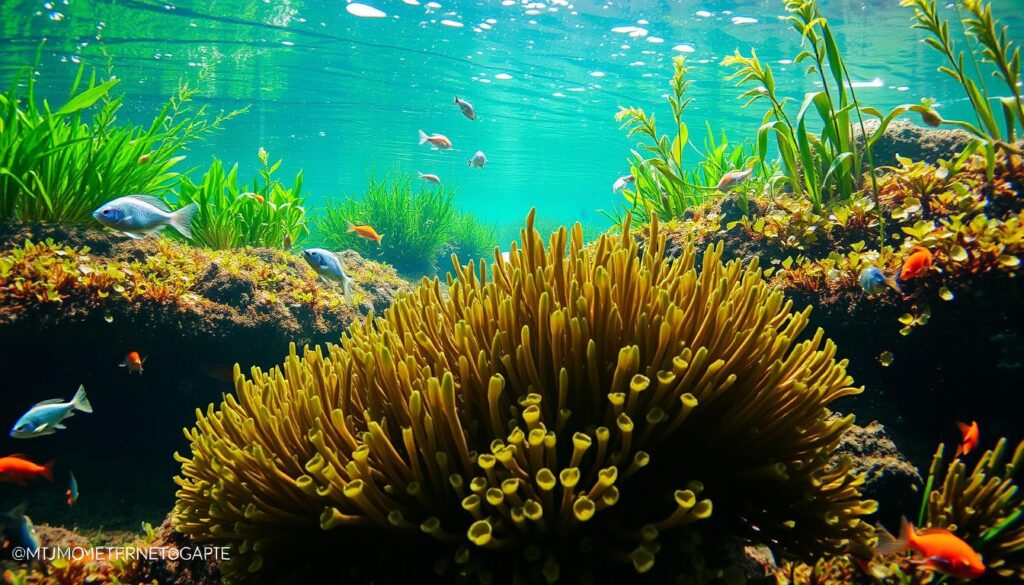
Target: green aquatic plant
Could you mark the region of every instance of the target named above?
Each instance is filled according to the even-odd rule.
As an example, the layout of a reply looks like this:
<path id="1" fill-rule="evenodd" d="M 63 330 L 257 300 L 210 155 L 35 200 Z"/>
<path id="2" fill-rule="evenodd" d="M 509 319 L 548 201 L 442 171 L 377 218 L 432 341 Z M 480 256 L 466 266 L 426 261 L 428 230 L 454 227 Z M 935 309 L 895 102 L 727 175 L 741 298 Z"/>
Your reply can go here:
<path id="1" fill-rule="evenodd" d="M 415 186 L 410 177 L 391 174 L 382 178 L 370 177 L 365 192 L 359 196 L 330 201 L 316 220 L 318 236 L 326 247 L 333 249 L 354 249 L 365 257 L 386 262 L 407 273 L 432 274 L 437 270 L 437 261 L 444 251 L 449 239 L 452 222 L 456 220 L 456 209 L 453 203 L 455 189 L 442 185 L 433 187 Z M 362 238 L 348 231 L 349 224 L 370 225 L 383 237 L 380 243 Z"/>
<path id="2" fill-rule="evenodd" d="M 457 212 L 448 227 L 448 251 L 458 257 L 460 262 L 467 262 L 472 259 L 479 260 L 491 257 L 499 243 L 498 230 L 496 226 L 481 222 L 474 214 L 467 212 Z"/>
<path id="3" fill-rule="evenodd" d="M 124 96 L 112 94 L 119 79 L 98 80 L 95 73 L 86 78 L 83 64 L 72 83 L 67 102 L 55 109 L 36 95 L 36 77 L 33 69 L 27 68 L 12 81 L 10 88 L 0 96 L 0 219 L 39 220 L 59 222 L 91 222 L 91 212 L 115 196 L 138 193 L 161 196 L 173 187 L 180 175 L 174 170 L 183 157 L 181 153 L 183 147 L 212 133 L 243 110 L 212 115 L 206 106 L 194 107 L 192 101 L 198 91 L 186 84 L 179 85 L 176 94 L 166 102 L 148 127 L 119 124 L 117 118 Z"/>
<path id="4" fill-rule="evenodd" d="M 995 69 L 994 74 L 1006 84 L 1011 96 L 1000 100 L 1004 119 L 1004 127 L 1000 127 L 987 89 L 980 73 L 980 67 L 975 60 L 976 76 L 971 73 L 965 65 L 965 53 L 956 46 L 951 36 L 949 20 L 940 16 L 935 0 L 901 0 L 901 6 L 910 7 L 914 12 L 913 28 L 927 31 L 931 35 L 925 39 L 926 43 L 945 57 L 948 63 L 938 68 L 962 86 L 973 108 L 977 123 L 936 118 L 933 125 L 945 124 L 961 127 L 985 143 L 991 161 L 994 149 L 999 148 L 1019 154 L 1019 149 L 1012 144 L 1017 138 L 1017 128 L 1024 126 L 1024 111 L 1020 83 L 1020 63 L 1019 50 L 1006 35 L 1007 28 L 993 16 L 990 3 L 985 0 L 964 0 L 956 2 L 968 13 L 961 21 L 968 35 L 978 43 L 984 56 Z M 974 60 L 973 49 L 969 48 L 968 52 Z"/>
<path id="5" fill-rule="evenodd" d="M 835 202 L 847 202 L 857 196 L 861 187 L 860 173 L 866 167 L 872 195 L 877 198 L 876 173 L 871 150 L 893 119 L 909 111 L 916 111 L 925 115 L 934 115 L 929 102 L 899 106 L 886 114 L 863 105 L 857 100 L 855 87 L 829 24 L 815 0 L 786 0 L 787 19 L 803 38 L 803 48 L 793 62 L 807 64 L 806 75 L 812 76 L 821 89 L 806 94 L 795 118 L 785 111 L 792 98 L 779 96 L 771 67 L 761 62 L 753 48 L 748 58 L 737 51 L 723 60 L 723 65 L 735 69 L 729 77 L 740 86 L 754 86 L 741 95 L 746 107 L 765 100 L 770 103 L 757 134 L 756 154 L 761 161 L 768 160 L 770 139 L 774 137 L 781 163 L 781 174 L 773 179 L 772 184 L 784 183 L 795 193 L 808 199 L 816 213 L 824 213 L 826 207 Z M 876 117 L 880 124 L 867 136 L 864 116 Z M 855 133 L 857 129 L 866 139 L 858 146 Z M 820 134 L 812 129 L 821 126 Z"/>
<path id="6" fill-rule="evenodd" d="M 246 246 L 288 248 L 298 245 L 308 232 L 302 190 L 302 172 L 298 172 L 291 186 L 286 186 L 273 176 L 282 164 L 280 160 L 271 165 L 267 152 L 261 148 L 258 155 L 261 165 L 258 176 L 250 184 L 239 184 L 237 163 L 227 173 L 222 162 L 215 158 L 197 184 L 187 177 L 181 179 L 176 196 L 178 206 L 197 203 L 198 211 L 192 224 L 192 243 L 214 249 L 231 249 Z"/>
<path id="7" fill-rule="evenodd" d="M 685 210 L 698 204 L 706 199 L 705 192 L 687 183 L 685 170 L 682 163 L 683 153 L 689 139 L 688 127 L 683 120 L 683 112 L 691 100 L 684 96 L 691 82 L 686 79 L 687 70 L 684 57 L 678 56 L 673 59 L 673 74 L 670 82 L 671 92 L 667 99 L 671 109 L 672 135 L 659 134 L 655 116 L 638 107 L 621 108 L 614 117 L 627 132 L 627 137 L 641 136 L 646 142 L 640 144 L 641 151 L 634 150 L 629 172 L 634 179 L 632 187 L 623 188 L 623 196 L 627 199 L 626 211 L 647 222 L 654 213 L 663 218 L 680 217 Z M 618 224 L 622 219 L 621 215 L 612 217 Z"/>
<path id="8" fill-rule="evenodd" d="M 756 261 L 722 263 L 722 246 L 708 248 L 699 263 L 692 245 L 671 262 L 655 215 L 647 228 L 648 240 L 642 251 L 626 219 L 622 232 L 585 247 L 580 226 L 552 234 L 547 244 L 533 228 L 532 212 L 507 262 L 496 254 L 490 267 L 471 262 L 442 284 L 436 279 L 399 298 L 382 316 L 348 328 L 339 345 L 292 351 L 281 368 L 234 373 L 235 393 L 197 413 L 196 427 L 186 430 L 190 453 L 176 456 L 182 465 L 173 525 L 196 541 L 232 546 L 231 560 L 221 566 L 228 580 L 254 575 L 270 582 L 289 571 L 295 550 L 347 550 L 346 571 L 372 565 L 380 576 L 376 551 L 386 550 L 399 581 L 426 581 L 431 569 L 460 579 L 581 582 L 591 578 L 636 580 L 638 572 L 660 583 L 684 574 L 695 555 L 682 543 L 754 532 L 789 554 L 841 552 L 866 546 L 873 530 L 864 519 L 877 505 L 861 499 L 849 459 L 829 462 L 852 417 L 832 416 L 829 408 L 837 399 L 859 393 L 822 330 L 802 336 L 811 309 L 793 312 L 792 303 L 767 287 Z M 305 561 L 335 572 L 335 559 L 310 556 Z"/>

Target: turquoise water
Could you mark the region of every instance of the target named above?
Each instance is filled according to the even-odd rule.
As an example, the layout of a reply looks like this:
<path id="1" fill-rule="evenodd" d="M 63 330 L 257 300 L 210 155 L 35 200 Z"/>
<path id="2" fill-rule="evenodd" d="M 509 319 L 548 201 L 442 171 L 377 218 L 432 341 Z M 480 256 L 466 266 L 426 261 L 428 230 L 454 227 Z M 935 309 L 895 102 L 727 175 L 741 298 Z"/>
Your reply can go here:
<path id="1" fill-rule="evenodd" d="M 105 69 L 108 58 L 128 97 L 124 113 L 145 123 L 182 78 L 198 83 L 211 106 L 228 110 L 250 105 L 252 110 L 205 143 L 193 147 L 190 163 L 205 166 L 212 154 L 255 172 L 259 147 L 284 160 L 285 175 L 302 167 L 313 207 L 332 197 L 360 192 L 369 173 L 393 170 L 435 173 L 459 188 L 459 205 L 491 222 L 516 222 L 534 205 L 542 215 L 563 220 L 602 221 L 596 210 L 613 208 L 622 199 L 610 189 L 615 178 L 627 172 L 626 158 L 632 145 L 612 117 L 620 106 L 637 105 L 668 115 L 662 100 L 674 55 L 685 54 L 691 67 L 691 105 L 686 113 L 694 146 L 701 147 L 706 122 L 736 142 L 754 136 L 763 111 L 760 105 L 744 110 L 720 60 L 737 49 L 747 55 L 752 47 L 775 71 L 782 94 L 798 99 L 815 87 L 790 60 L 799 50 L 799 37 L 786 21 L 781 0 L 748 0 L 579 2 L 441 1 L 439 7 L 396 0 L 367 0 L 384 18 L 363 18 L 350 13 L 344 2 L 246 1 L 183 2 L 37 0 L 2 3 L 0 66 L 5 79 L 29 61 L 42 39 L 46 39 L 40 71 L 43 91 L 55 99 L 65 91 L 81 60 Z M 838 35 L 861 102 L 883 109 L 933 96 L 945 118 L 969 117 L 961 89 L 935 70 L 940 56 L 920 42 L 925 33 L 909 29 L 910 11 L 895 0 L 823 0 L 820 4 Z M 994 0 L 994 10 L 1009 27 L 1010 37 L 1022 41 L 1024 11 L 1019 0 Z M 417 144 L 417 129 L 445 134 L 455 143 L 452 152 L 436 152 Z M 478 120 L 466 120 L 452 101 L 455 94 L 475 104 Z M 484 170 L 469 168 L 466 160 L 481 149 L 490 161 Z"/>

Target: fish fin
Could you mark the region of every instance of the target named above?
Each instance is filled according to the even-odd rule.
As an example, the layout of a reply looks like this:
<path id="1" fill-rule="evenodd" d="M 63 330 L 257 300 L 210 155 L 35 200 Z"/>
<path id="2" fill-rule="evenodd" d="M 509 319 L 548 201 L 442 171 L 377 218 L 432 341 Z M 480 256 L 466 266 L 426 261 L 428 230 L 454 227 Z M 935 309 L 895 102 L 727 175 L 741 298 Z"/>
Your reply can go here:
<path id="1" fill-rule="evenodd" d="M 43 466 L 43 470 L 40 475 L 53 483 L 53 471 L 55 463 L 55 460 L 50 460 Z"/>
<path id="2" fill-rule="evenodd" d="M 32 408 L 47 405 L 53 404 L 57 404 L 63 402 L 61 398 L 56 398 L 52 399 L 49 399 L 41 401 L 35 404 Z"/>
<path id="3" fill-rule="evenodd" d="M 962 444 L 958 445 L 957 446 L 954 454 L 954 458 L 958 458 L 963 455 L 966 455 L 964 448 Z"/>
<path id="4" fill-rule="evenodd" d="M 347 220 L 346 221 L 346 230 L 349 234 L 355 231 L 355 226 L 351 221 Z"/>
<path id="5" fill-rule="evenodd" d="M 59 430 L 65 430 L 66 428 L 66 426 L 60 423 L 56 423 L 53 428 Z"/>
<path id="6" fill-rule="evenodd" d="M 384 236 L 383 234 L 378 234 L 378 236 L 376 239 L 378 246 L 382 245 L 381 244 L 381 242 Z"/>
<path id="7" fill-rule="evenodd" d="M 427 142 L 429 137 L 428 136 L 424 131 L 420 130 L 419 131 L 419 144 L 421 145 Z"/>
<path id="8" fill-rule="evenodd" d="M 956 424 L 962 435 L 966 435 L 968 431 L 970 431 L 971 427 L 972 426 L 966 423 L 958 421 Z"/>
<path id="9" fill-rule="evenodd" d="M 459 99 L 457 95 L 456 95 L 454 99 L 454 104 L 458 104 L 459 103 Z"/>
<path id="10" fill-rule="evenodd" d="M 122 362 L 118 364 L 119 367 L 123 367 L 121 368 L 127 367 L 127 363 L 126 362 Z"/>
<path id="11" fill-rule="evenodd" d="M 875 549 L 877 554 L 886 555 L 898 554 L 909 549 L 913 527 L 905 517 L 901 517 L 900 536 L 896 539 L 887 531 L 882 526 L 881 530 L 876 530 L 876 533 L 879 537 L 879 542 Z"/>
<path id="12" fill-rule="evenodd" d="M 71 402 L 72 407 L 78 410 L 88 413 L 92 413 L 93 409 L 88 399 L 83 385 L 80 386 Z"/>
<path id="13" fill-rule="evenodd" d="M 170 226 L 176 230 L 187 239 L 192 239 L 191 223 L 199 209 L 198 204 L 194 202 L 170 214 Z"/>
<path id="14" fill-rule="evenodd" d="M 153 206 L 165 212 L 170 213 L 171 211 L 167 204 L 162 200 L 154 196 L 137 194 L 139 195 L 130 195 L 129 198 L 143 202 Z"/>
<path id="15" fill-rule="evenodd" d="M 119 232 L 121 233 L 127 237 L 132 239 L 135 240 L 140 240 L 144 239 L 145 235 L 140 235 L 135 233 L 129 232 Z"/>

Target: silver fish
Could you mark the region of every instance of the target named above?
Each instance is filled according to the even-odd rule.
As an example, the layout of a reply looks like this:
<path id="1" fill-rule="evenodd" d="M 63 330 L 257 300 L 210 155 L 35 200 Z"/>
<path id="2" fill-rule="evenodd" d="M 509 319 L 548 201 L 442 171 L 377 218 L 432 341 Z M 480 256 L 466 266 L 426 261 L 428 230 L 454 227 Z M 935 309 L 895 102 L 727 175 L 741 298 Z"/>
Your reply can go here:
<path id="1" fill-rule="evenodd" d="M 457 96 L 455 96 L 454 104 L 458 105 L 462 112 L 467 118 L 471 120 L 475 120 L 476 116 L 475 110 L 472 104 L 467 101 L 461 99 Z"/>
<path id="2" fill-rule="evenodd" d="M 198 210 L 198 205 L 194 203 L 172 212 L 162 200 L 146 195 L 130 195 L 115 199 L 104 204 L 93 212 L 93 217 L 102 225 L 121 232 L 134 239 L 141 239 L 148 235 L 154 234 L 166 226 L 170 226 L 187 238 L 191 239 L 191 222 Z"/>
<path id="3" fill-rule="evenodd" d="M 486 157 L 482 151 L 477 151 L 473 157 L 467 160 L 470 167 L 483 168 L 487 161 Z"/>
<path id="4" fill-rule="evenodd" d="M 420 179 L 433 184 L 438 184 L 442 181 L 439 176 L 435 174 L 431 174 L 419 172 L 418 174 Z"/>
<path id="5" fill-rule="evenodd" d="M 613 187 L 613 192 L 617 192 L 621 190 L 627 186 L 635 182 L 635 177 L 631 174 L 620 177 L 614 182 Z"/>
<path id="6" fill-rule="evenodd" d="M 719 191 L 725 192 L 746 180 L 754 171 L 754 167 L 750 168 L 745 170 L 736 170 L 730 171 L 724 174 L 719 182 L 715 187 Z"/>
<path id="7" fill-rule="evenodd" d="M 318 248 L 303 249 L 303 256 L 306 261 L 321 278 L 338 282 L 342 285 L 344 294 L 346 301 L 351 302 L 351 279 L 344 271 L 341 260 L 333 253 L 327 250 Z"/>
<path id="8" fill-rule="evenodd" d="M 61 422 L 74 414 L 75 409 L 89 414 L 93 412 L 91 405 L 85 393 L 84 386 L 80 385 L 73 399 L 68 402 L 63 402 L 58 398 L 41 401 L 28 410 L 15 424 L 10 432 L 10 436 L 16 438 L 31 438 L 53 434 L 57 431 L 66 428 Z"/>

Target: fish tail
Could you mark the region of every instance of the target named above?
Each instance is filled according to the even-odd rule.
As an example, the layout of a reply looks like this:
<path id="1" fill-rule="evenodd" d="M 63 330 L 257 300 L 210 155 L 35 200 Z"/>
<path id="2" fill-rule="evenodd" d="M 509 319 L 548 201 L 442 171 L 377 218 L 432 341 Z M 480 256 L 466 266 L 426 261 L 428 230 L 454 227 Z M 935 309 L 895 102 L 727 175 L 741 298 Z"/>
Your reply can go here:
<path id="1" fill-rule="evenodd" d="M 382 234 L 378 234 L 376 240 L 376 241 L 379 247 L 381 244 L 382 238 L 385 236 Z"/>
<path id="2" fill-rule="evenodd" d="M 80 386 L 71 402 L 71 406 L 76 409 L 86 413 L 92 413 L 93 409 L 88 399 L 83 385 Z"/>
<path id="3" fill-rule="evenodd" d="M 48 480 L 52 482 L 54 480 L 53 475 L 53 471 L 55 463 L 55 460 L 50 460 L 43 466 L 43 470 L 40 475 Z"/>
<path id="4" fill-rule="evenodd" d="M 346 220 L 346 230 L 349 234 L 350 233 L 356 232 L 355 231 L 356 226 L 350 221 Z"/>
<path id="5" fill-rule="evenodd" d="M 428 136 L 424 131 L 420 130 L 419 131 L 419 144 L 421 145 L 427 142 L 429 137 Z"/>
<path id="6" fill-rule="evenodd" d="M 197 203 L 192 203 L 170 214 L 170 225 L 183 236 L 188 239 L 192 239 L 191 222 L 197 213 L 199 208 Z"/>
<path id="7" fill-rule="evenodd" d="M 901 517 L 899 537 L 895 538 L 883 528 L 878 532 L 879 538 L 879 542 L 875 549 L 877 553 L 883 555 L 889 555 L 898 554 L 911 548 L 911 544 L 913 532 L 913 527 L 906 517 Z"/>
<path id="8" fill-rule="evenodd" d="M 459 99 L 457 95 L 456 95 L 453 103 L 456 104 L 460 103 L 459 102 Z"/>
<path id="9" fill-rule="evenodd" d="M 890 275 L 885 278 L 885 283 L 898 293 L 903 295 L 903 292 L 895 275 Z"/>
<path id="10" fill-rule="evenodd" d="M 342 281 L 343 292 L 346 302 L 350 304 L 352 300 L 352 296 L 351 279 L 346 275 L 344 275 Z"/>

